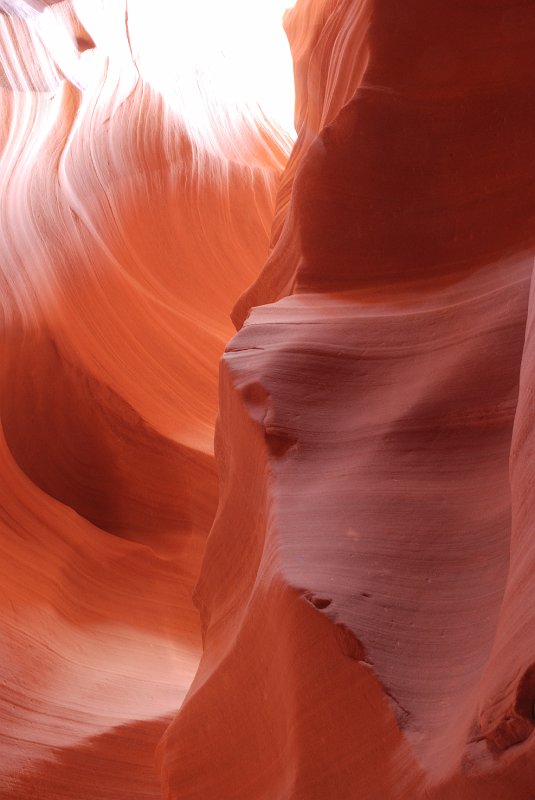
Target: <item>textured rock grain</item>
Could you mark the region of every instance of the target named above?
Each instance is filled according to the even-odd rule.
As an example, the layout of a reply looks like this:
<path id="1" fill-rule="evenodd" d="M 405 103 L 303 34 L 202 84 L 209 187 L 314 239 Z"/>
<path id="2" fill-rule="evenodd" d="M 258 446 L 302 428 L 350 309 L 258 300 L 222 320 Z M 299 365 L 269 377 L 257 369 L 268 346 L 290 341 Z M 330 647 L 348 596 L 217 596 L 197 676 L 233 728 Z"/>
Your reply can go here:
<path id="1" fill-rule="evenodd" d="M 247 78 L 269 28 L 267 15 L 240 68 L 218 46 L 232 6 L 252 26 L 251 4 L 219 4 L 206 16 L 200 4 L 182 4 L 183 24 L 170 26 L 161 2 L 99 2 L 0 1 L 0 351 L 0 798 L 11 800 L 256 800 L 531 800 L 535 783 L 535 684 L 533 450 L 535 192 L 533 78 L 535 8 L 528 2 L 464 0 L 299 0 L 284 20 L 296 71 L 295 142 L 250 98 Z M 188 63 L 212 50 L 223 53 L 214 64 Z"/>
<path id="2" fill-rule="evenodd" d="M 533 792 L 534 686 L 532 518 L 532 298 L 530 294 L 535 246 L 532 141 L 534 126 L 530 61 L 535 33 L 535 13 L 529 5 L 466 3 L 312 2 L 299 2 L 286 19 L 296 65 L 298 139 L 282 180 L 270 255 L 261 275 L 235 306 L 234 319 L 240 331 L 228 346 L 221 367 L 218 459 L 223 487 L 196 594 L 204 626 L 204 655 L 186 701 L 165 737 L 161 755 L 169 798 L 197 798 L 197 777 L 210 760 L 202 795 L 220 800 L 287 798 L 294 800 L 354 799 L 529 800 Z M 210 725 L 196 728 L 210 708 Z"/>
<path id="3" fill-rule="evenodd" d="M 228 314 L 237 296 L 254 279 L 265 258 L 278 181 L 289 147 L 289 136 L 242 100 L 234 108 L 216 100 L 207 74 L 168 51 L 165 64 L 182 76 L 171 102 L 164 95 L 150 36 L 166 23 L 141 2 L 14 2 L 0 2 L 0 378 L 0 600 L 0 797 L 12 800 L 154 800 L 162 795 L 153 752 L 180 704 L 196 671 L 201 649 L 200 622 L 191 598 L 218 495 L 212 440 L 217 404 L 217 363 L 232 330 Z M 188 23 L 180 44 L 201 34 Z M 201 122 L 190 105 L 205 108 Z"/>

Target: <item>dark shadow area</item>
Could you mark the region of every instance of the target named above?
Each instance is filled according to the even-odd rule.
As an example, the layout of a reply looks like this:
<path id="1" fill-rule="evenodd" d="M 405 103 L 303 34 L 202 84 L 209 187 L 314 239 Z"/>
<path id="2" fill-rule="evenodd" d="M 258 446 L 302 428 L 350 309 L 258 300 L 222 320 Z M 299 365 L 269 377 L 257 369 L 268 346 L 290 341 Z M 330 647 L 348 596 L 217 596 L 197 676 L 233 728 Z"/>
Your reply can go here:
<path id="1" fill-rule="evenodd" d="M 50 761 L 41 761 L 31 765 L 8 785 L 0 785 L 0 800 L 161 800 L 161 789 L 154 758 L 155 749 L 172 717 L 164 717 L 147 721 L 141 721 L 117 727 L 74 748 L 57 750 Z"/>

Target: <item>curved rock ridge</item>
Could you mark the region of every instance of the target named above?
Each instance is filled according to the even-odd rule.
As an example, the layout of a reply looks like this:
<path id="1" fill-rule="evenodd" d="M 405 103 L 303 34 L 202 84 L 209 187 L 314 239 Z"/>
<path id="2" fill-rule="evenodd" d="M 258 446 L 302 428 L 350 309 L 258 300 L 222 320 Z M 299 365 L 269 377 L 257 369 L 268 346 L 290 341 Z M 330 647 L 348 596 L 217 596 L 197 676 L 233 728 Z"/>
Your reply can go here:
<path id="1" fill-rule="evenodd" d="M 273 225 L 269 257 L 260 275 L 237 302 L 232 315 L 236 326 L 240 328 L 251 307 L 275 300 L 291 292 L 295 273 L 301 261 L 301 250 L 295 206 L 292 202 L 293 183 L 302 160 L 325 126 L 334 121 L 340 111 L 351 99 L 360 85 L 369 60 L 368 32 L 372 5 L 370 0 L 349 0 L 330 2 L 323 0 L 301 0 L 285 14 L 285 25 L 292 52 L 295 80 L 295 127 L 298 135 L 281 180 Z"/>
<path id="2" fill-rule="evenodd" d="M 158 556 L 148 545 L 136 544 L 92 526 L 72 510 L 38 489 L 17 466 L 1 437 L 2 606 L 0 631 L 2 651 L 0 762 L 0 797 L 131 797 L 134 790 L 142 797 L 159 797 L 153 766 L 153 747 L 196 672 L 199 648 L 197 619 L 189 597 L 203 543 L 199 535 L 189 539 L 187 560 L 177 555 Z"/>
<path id="3" fill-rule="evenodd" d="M 530 161 L 532 109 L 531 49 L 535 37 L 530 3 L 492 2 L 486 15 L 479 2 L 448 2 L 445 7 L 414 0 L 393 10 L 390 3 L 371 0 L 326 2 L 298 2 L 287 21 L 296 60 L 297 129 L 299 136 L 281 184 L 285 188 L 276 216 L 281 233 L 259 278 L 237 305 L 233 317 L 239 327 L 251 306 L 274 300 L 293 291 L 325 291 L 395 285 L 397 292 L 408 282 L 451 277 L 533 247 L 534 195 Z M 478 47 L 473 47 L 473 31 L 477 31 Z M 408 42 L 413 56 L 407 58 Z"/>
<path id="4" fill-rule="evenodd" d="M 191 598 L 219 495 L 213 450 L 218 360 L 233 329 L 228 314 L 237 297 L 255 277 L 266 257 L 278 185 L 292 137 L 244 70 L 230 97 L 213 81 L 219 70 L 236 70 L 245 53 L 192 53 L 202 33 L 187 16 L 173 43 L 170 25 L 162 52 L 154 44 L 168 12 L 176 25 L 176 4 L 82 0 L 54 3 L 6 0 L 0 4 L 0 298 L 1 302 L 0 583 L 0 797 L 12 800 L 152 800 L 162 795 L 153 752 L 194 677 L 201 650 L 200 620 Z M 218 29 L 219 35 L 239 25 L 240 3 L 236 0 Z M 246 55 L 258 74 L 267 43 Z M 265 40 L 275 31 L 274 11 L 264 26 Z M 167 78 L 155 69 L 165 61 Z"/>
<path id="5" fill-rule="evenodd" d="M 283 17 L 295 71 L 295 142 L 293 148 L 277 57 L 283 2 L 174 3 L 170 0 L 0 0 L 0 350 L 0 799 L 5 800 L 429 800 L 531 800 L 535 783 L 535 693 L 533 485 L 533 269 L 535 256 L 532 73 L 535 7 L 525 0 L 404 0 L 299 0 Z"/>
<path id="6" fill-rule="evenodd" d="M 511 780 L 518 781 L 518 797 L 530 798 L 532 774 L 523 748 L 506 753 L 532 731 L 533 679 L 529 670 L 519 690 L 517 676 L 523 651 L 532 656 L 529 639 L 508 652 L 519 724 L 510 723 L 506 705 L 494 726 L 515 730 L 498 752 L 489 730 L 474 733 L 481 710 L 502 696 L 488 687 L 484 672 L 491 663 L 505 596 L 520 578 L 507 579 L 511 529 L 511 497 L 508 470 L 533 259 L 501 263 L 436 292 L 423 303 L 418 296 L 400 301 L 368 304 L 352 292 L 335 295 L 301 294 L 255 310 L 228 348 L 221 370 L 220 472 L 225 476 L 218 514 L 210 536 L 196 596 L 205 630 L 205 653 L 188 698 L 166 736 L 166 765 L 171 797 L 194 797 L 207 752 L 216 775 L 208 771 L 205 796 L 234 797 L 385 797 L 507 797 Z M 195 727 L 211 708 L 211 727 Z M 519 625 L 509 624 L 507 633 L 523 639 Z M 239 762 L 231 755 L 238 748 L 247 755 Z M 521 575 L 531 571 L 524 552 Z"/>
<path id="7" fill-rule="evenodd" d="M 165 797 L 170 799 L 335 800 L 530 800 L 535 778 L 535 644 L 533 640 L 532 339 L 535 194 L 530 151 L 534 129 L 532 57 L 535 11 L 531 3 L 490 2 L 403 3 L 300 0 L 285 20 L 296 65 L 296 144 L 281 182 L 269 257 L 259 278 L 237 303 L 232 316 L 240 331 L 228 345 L 220 370 L 220 417 L 215 440 L 222 489 L 195 596 L 202 618 L 204 653 L 195 679 L 159 750 Z"/>

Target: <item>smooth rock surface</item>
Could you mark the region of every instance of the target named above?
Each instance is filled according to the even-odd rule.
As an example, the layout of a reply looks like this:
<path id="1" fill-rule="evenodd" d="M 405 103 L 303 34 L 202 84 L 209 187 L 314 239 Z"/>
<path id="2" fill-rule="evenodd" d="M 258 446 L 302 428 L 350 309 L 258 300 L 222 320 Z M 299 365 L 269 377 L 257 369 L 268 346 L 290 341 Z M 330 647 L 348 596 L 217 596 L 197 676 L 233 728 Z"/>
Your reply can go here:
<path id="1" fill-rule="evenodd" d="M 0 377 L 0 797 L 4 800 L 411 800 L 531 800 L 535 783 L 534 470 L 534 294 L 535 218 L 533 68 L 535 7 L 527 2 L 464 0 L 299 0 L 283 18 L 294 64 L 296 142 L 284 126 L 278 63 L 263 46 L 278 36 L 284 3 L 215 5 L 130 2 L 6 0 L 0 3 Z"/>
<path id="2" fill-rule="evenodd" d="M 535 240 L 531 142 L 534 130 L 532 58 L 535 18 L 531 4 L 392 2 L 298 3 L 286 21 L 296 65 L 298 139 L 282 181 L 270 256 L 256 283 L 240 299 L 232 315 L 241 332 L 229 343 L 221 366 L 218 462 L 222 485 L 218 512 L 208 543 L 196 595 L 203 623 L 205 651 L 192 687 L 160 750 L 168 798 L 338 799 L 530 800 L 534 783 L 535 659 L 532 631 L 532 453 L 531 285 Z"/>
<path id="3" fill-rule="evenodd" d="M 218 67 L 209 51 L 179 60 L 186 42 L 202 41 L 202 31 L 189 20 L 165 46 L 167 77 L 157 71 L 163 59 L 153 40 L 166 24 L 155 4 L 75 2 L 0 2 L 0 297 L 1 301 L 0 464 L 0 797 L 20 800 L 152 800 L 162 795 L 154 750 L 193 680 L 201 652 L 200 622 L 192 598 L 207 535 L 216 510 L 218 489 L 213 453 L 218 360 L 233 329 L 228 315 L 236 298 L 256 276 L 266 256 L 278 182 L 290 148 L 291 136 L 259 110 L 248 84 L 233 85 L 230 99 L 212 87 Z M 236 69 L 220 55 L 220 72 Z"/>

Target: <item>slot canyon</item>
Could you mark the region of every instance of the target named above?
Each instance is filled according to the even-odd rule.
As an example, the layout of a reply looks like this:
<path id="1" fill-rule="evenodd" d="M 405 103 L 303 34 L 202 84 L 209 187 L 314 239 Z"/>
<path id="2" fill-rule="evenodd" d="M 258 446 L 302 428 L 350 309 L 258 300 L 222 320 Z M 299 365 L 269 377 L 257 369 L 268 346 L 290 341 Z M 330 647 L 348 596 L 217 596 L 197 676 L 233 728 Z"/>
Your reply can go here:
<path id="1" fill-rule="evenodd" d="M 535 203 L 535 2 L 528 0 L 0 0 L 0 800 L 533 800 L 535 796 Z"/>

